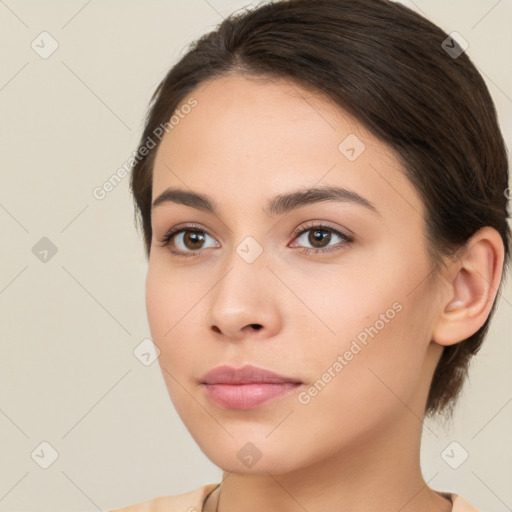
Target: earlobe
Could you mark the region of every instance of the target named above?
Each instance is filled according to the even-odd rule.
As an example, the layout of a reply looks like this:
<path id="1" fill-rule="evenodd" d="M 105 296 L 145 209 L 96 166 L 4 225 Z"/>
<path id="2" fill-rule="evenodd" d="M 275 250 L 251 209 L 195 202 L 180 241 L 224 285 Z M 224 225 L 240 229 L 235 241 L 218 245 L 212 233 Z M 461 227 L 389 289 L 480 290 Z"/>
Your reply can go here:
<path id="1" fill-rule="evenodd" d="M 460 252 L 456 260 L 451 263 L 447 275 L 448 284 L 445 288 L 443 300 L 439 304 L 439 313 L 432 337 L 433 342 L 446 346 L 452 345 L 468 338 L 480 329 L 487 319 L 495 299 L 501 278 L 504 255 L 504 246 L 500 235 L 495 229 L 486 226 L 473 235 Z"/>

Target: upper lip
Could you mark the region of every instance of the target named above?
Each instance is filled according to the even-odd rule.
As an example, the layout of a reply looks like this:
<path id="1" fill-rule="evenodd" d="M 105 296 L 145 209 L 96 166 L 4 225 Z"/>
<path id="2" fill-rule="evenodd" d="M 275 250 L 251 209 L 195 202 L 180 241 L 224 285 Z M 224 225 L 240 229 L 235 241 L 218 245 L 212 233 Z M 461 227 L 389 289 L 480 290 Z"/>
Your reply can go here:
<path id="1" fill-rule="evenodd" d="M 240 368 L 236 368 L 226 365 L 222 365 L 214 368 L 205 374 L 200 380 L 202 384 L 238 384 L 261 383 L 283 383 L 287 382 L 296 383 L 301 383 L 297 379 L 280 375 L 274 372 L 250 365 L 246 365 Z"/>

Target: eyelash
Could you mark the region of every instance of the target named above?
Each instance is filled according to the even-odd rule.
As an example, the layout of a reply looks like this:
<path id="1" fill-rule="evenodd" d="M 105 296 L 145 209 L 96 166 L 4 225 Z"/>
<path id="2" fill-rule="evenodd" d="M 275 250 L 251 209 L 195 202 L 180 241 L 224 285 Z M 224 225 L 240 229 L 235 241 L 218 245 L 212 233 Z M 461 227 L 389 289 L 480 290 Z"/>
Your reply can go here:
<path id="1" fill-rule="evenodd" d="M 351 244 L 354 240 L 354 238 L 332 227 L 323 224 L 313 223 L 311 225 L 305 226 L 300 230 L 293 234 L 294 240 L 309 231 L 315 230 L 326 231 L 334 234 L 340 237 L 342 241 L 335 245 L 327 248 L 319 249 L 304 247 L 299 248 L 300 251 L 306 254 L 315 253 L 314 254 L 331 252 L 339 249 L 339 245 Z M 205 230 L 198 226 L 194 225 L 182 225 L 170 229 L 160 241 L 159 247 L 168 247 L 171 253 L 179 257 L 195 257 L 199 255 L 200 250 L 183 252 L 171 248 L 170 243 L 173 237 L 183 232 L 191 231 L 197 233 L 204 233 L 209 234 Z"/>

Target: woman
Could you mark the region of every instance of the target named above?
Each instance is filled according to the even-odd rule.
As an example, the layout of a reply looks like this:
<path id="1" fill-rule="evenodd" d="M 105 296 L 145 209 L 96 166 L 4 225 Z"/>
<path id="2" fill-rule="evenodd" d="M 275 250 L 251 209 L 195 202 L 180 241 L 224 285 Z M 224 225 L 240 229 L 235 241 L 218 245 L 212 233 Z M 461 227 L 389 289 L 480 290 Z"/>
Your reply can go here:
<path id="1" fill-rule="evenodd" d="M 211 483 L 180 495 L 161 497 L 117 510 L 260 511 L 476 511 L 461 495 L 434 491 L 422 478 L 419 455 L 423 419 L 426 415 L 449 414 L 462 387 L 470 359 L 483 343 L 509 257 L 510 232 L 507 223 L 508 170 L 505 146 L 487 87 L 460 44 L 429 21 L 400 4 L 382 0 L 284 0 L 229 17 L 214 31 L 199 39 L 165 77 L 154 94 L 130 181 L 149 260 L 146 287 L 148 320 L 169 394 L 184 424 L 207 457 L 225 472 L 221 484 Z"/>

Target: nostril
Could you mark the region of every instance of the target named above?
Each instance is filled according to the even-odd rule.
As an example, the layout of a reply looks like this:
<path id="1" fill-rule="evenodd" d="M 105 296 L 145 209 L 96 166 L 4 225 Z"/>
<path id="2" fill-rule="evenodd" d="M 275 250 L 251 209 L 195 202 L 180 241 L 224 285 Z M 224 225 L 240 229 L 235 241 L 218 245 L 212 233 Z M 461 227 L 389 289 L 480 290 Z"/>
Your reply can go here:
<path id="1" fill-rule="evenodd" d="M 250 324 L 251 326 L 252 327 L 257 330 L 261 329 L 263 327 L 259 324 Z"/>

